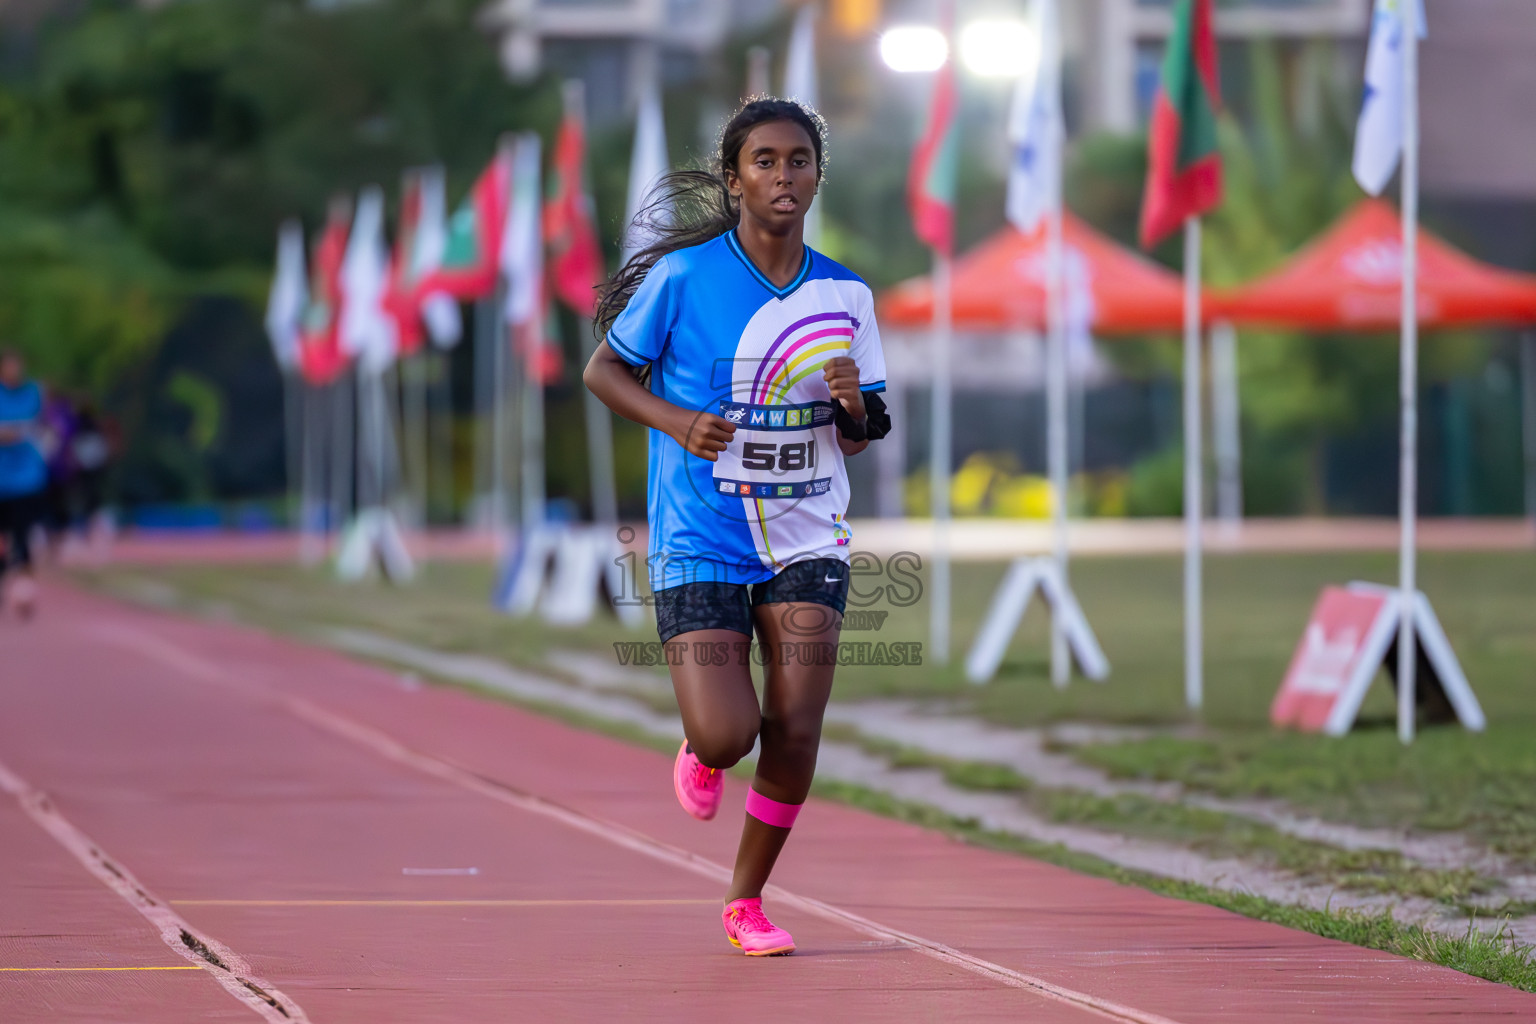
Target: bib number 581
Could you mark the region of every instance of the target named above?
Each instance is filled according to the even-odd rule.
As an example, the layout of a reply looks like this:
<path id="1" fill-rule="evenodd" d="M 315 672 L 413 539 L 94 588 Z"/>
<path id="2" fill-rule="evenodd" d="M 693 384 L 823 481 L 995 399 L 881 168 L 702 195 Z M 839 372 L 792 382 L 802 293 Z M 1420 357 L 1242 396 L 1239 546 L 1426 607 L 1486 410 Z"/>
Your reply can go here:
<path id="1" fill-rule="evenodd" d="M 744 443 L 741 462 L 743 467 L 749 470 L 791 472 L 816 467 L 816 441 L 810 441 L 779 444 L 752 442 Z"/>

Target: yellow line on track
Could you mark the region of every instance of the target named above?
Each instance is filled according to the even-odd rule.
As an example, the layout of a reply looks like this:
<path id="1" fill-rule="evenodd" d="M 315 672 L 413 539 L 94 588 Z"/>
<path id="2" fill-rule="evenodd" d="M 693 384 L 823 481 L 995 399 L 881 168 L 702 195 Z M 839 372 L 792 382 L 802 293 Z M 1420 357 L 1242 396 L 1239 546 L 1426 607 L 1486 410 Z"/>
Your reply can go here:
<path id="1" fill-rule="evenodd" d="M 347 900 L 306 899 L 273 900 L 171 900 L 172 905 L 208 907 L 502 907 L 610 907 L 641 906 L 719 905 L 721 901 L 708 899 L 615 899 L 611 900 L 549 899 L 500 899 L 420 900 L 405 899 Z"/>
<path id="2" fill-rule="evenodd" d="M 0 967 L 0 972 L 109 972 L 132 971 L 200 971 L 204 969 L 197 966 L 185 965 L 181 966 L 134 966 L 102 967 Z"/>

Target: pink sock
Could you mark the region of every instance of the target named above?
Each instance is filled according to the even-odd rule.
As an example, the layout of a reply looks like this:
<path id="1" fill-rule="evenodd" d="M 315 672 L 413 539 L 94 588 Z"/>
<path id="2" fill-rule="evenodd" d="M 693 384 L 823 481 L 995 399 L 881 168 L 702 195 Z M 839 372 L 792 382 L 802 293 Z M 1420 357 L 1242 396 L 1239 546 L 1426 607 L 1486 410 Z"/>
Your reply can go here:
<path id="1" fill-rule="evenodd" d="M 754 789 L 749 789 L 745 807 L 746 813 L 768 825 L 787 829 L 792 828 L 802 805 L 779 802 L 763 796 Z"/>

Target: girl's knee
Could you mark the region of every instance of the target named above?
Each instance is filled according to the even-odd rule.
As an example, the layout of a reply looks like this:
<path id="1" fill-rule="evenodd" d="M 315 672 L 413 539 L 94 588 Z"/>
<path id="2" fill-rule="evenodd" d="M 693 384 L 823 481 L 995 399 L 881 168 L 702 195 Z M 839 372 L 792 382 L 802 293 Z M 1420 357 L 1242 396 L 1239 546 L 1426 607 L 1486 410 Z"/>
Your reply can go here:
<path id="1" fill-rule="evenodd" d="M 689 743 L 694 753 L 705 766 L 721 770 L 729 769 L 750 754 L 757 740 L 757 727 L 755 723 L 749 728 L 743 725 L 728 730 L 713 730 L 699 738 L 689 737 Z"/>

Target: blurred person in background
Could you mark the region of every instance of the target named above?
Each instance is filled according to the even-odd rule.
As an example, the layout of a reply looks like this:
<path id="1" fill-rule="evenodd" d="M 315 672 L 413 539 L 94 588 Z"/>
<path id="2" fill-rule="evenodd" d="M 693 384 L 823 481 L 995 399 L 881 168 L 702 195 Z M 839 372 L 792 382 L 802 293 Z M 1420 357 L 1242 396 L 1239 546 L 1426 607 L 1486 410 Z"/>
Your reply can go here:
<path id="1" fill-rule="evenodd" d="M 109 429 L 92 404 L 86 401 L 80 403 L 76 410 L 70 446 L 73 473 L 69 495 L 69 505 L 73 523 L 93 542 L 105 539 L 107 522 L 101 517 L 104 506 L 105 481 L 116 446 Z"/>
<path id="2" fill-rule="evenodd" d="M 41 447 L 47 467 L 47 480 L 42 509 L 42 524 L 48 534 L 48 556 L 57 561 L 68 532 L 75 522 L 72 495 L 76 470 L 73 452 L 76 418 L 74 404 L 68 396 L 59 391 L 51 391 L 46 398 L 42 417 L 43 430 Z"/>
<path id="3" fill-rule="evenodd" d="M 49 472 L 42 452 L 44 397 L 40 385 L 26 378 L 24 363 L 19 351 L 0 349 L 0 534 L 5 546 L 0 563 L 0 606 L 13 611 L 24 619 L 30 618 L 36 605 L 36 587 L 30 548 L 30 533 L 42 515 Z"/>

